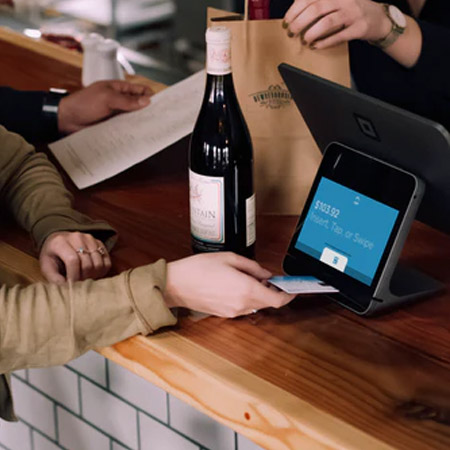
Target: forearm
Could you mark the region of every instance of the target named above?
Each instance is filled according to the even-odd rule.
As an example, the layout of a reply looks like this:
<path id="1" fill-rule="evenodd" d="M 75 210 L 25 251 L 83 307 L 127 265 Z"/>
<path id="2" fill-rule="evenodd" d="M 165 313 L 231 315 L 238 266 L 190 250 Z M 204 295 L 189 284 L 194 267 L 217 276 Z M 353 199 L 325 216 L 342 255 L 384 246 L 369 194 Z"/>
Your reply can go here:
<path id="1" fill-rule="evenodd" d="M 412 68 L 417 62 L 421 53 L 422 47 L 422 33 L 420 28 L 416 21 L 411 17 L 405 14 L 406 23 L 406 27 L 403 33 L 393 43 L 383 50 L 388 56 L 406 68 Z M 363 39 L 370 42 L 382 40 L 391 33 L 392 23 L 388 17 L 385 8 L 382 3 L 376 2 L 372 2 L 370 11 L 372 16 L 368 22 L 369 24 L 367 34 Z"/>
<path id="2" fill-rule="evenodd" d="M 60 286 L 49 284 L 36 284 L 26 287 L 0 287 L 0 373 L 31 367 L 42 367 L 62 364 L 93 348 L 110 345 L 140 333 L 145 335 L 162 326 L 175 324 L 175 319 L 165 305 L 162 293 L 165 281 L 165 262 L 161 261 L 155 264 L 129 271 L 112 278 L 95 281 L 91 280 Z"/>
<path id="3" fill-rule="evenodd" d="M 411 16 L 406 16 L 407 24 L 405 31 L 394 43 L 384 50 L 387 55 L 388 55 L 400 64 L 407 68 L 413 67 L 417 62 L 420 56 L 422 48 L 422 32 L 417 22 Z"/>
<path id="4" fill-rule="evenodd" d="M 38 249 L 48 236 L 55 231 L 78 231 L 89 232 L 105 242 L 116 236 L 113 229 L 104 223 L 94 221 L 72 209 L 71 196 L 64 186 L 56 169 L 48 160 L 44 154 L 35 152 L 33 148 L 17 135 L 7 132 L 0 126 L 0 191 L 5 202 L 20 225 L 32 234 Z"/>

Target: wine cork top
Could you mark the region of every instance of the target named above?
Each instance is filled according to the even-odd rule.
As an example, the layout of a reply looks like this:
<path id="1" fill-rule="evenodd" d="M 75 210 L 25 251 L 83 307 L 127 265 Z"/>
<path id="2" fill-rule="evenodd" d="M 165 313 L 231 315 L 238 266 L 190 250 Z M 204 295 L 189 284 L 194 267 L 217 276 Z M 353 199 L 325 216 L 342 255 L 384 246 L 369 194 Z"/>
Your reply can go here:
<path id="1" fill-rule="evenodd" d="M 206 40 L 207 44 L 228 44 L 231 40 L 231 31 L 228 27 L 222 26 L 214 26 L 207 29 L 206 34 Z"/>

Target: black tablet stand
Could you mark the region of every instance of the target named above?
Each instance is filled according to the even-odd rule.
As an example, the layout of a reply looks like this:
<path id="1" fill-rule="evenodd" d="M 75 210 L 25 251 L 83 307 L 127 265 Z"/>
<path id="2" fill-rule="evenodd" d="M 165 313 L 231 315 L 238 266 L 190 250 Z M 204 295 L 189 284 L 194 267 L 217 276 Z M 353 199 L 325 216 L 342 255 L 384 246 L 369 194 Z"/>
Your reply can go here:
<path id="1" fill-rule="evenodd" d="M 399 262 L 399 258 L 423 197 L 425 186 L 424 182 L 417 178 L 418 192 L 412 199 L 398 232 L 371 300 L 368 306 L 365 310 L 361 311 L 353 310 L 359 314 L 366 315 L 378 313 L 413 301 L 421 298 L 430 296 L 444 289 L 444 285 L 425 274 L 415 269 L 409 267 Z M 341 300 L 337 298 L 336 299 L 342 304 Z"/>
<path id="2" fill-rule="evenodd" d="M 404 265 L 405 264 L 398 263 L 390 277 L 386 277 L 379 281 L 375 292 L 367 307 L 362 309 L 360 304 L 356 302 L 350 297 L 343 293 L 329 295 L 340 304 L 345 307 L 360 315 L 373 315 L 387 311 L 422 298 L 428 297 L 444 289 L 444 285 L 436 280 L 417 270 Z"/>

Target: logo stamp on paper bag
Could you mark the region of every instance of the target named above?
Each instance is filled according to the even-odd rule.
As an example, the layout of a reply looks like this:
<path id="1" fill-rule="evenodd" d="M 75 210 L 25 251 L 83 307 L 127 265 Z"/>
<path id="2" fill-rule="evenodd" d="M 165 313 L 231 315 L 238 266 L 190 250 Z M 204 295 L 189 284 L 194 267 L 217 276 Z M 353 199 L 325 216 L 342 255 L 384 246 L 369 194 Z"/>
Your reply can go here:
<path id="1" fill-rule="evenodd" d="M 289 106 L 291 104 L 292 98 L 290 93 L 284 85 L 276 84 L 278 85 L 270 85 L 267 90 L 260 91 L 249 95 L 259 106 L 272 109 L 278 109 Z"/>

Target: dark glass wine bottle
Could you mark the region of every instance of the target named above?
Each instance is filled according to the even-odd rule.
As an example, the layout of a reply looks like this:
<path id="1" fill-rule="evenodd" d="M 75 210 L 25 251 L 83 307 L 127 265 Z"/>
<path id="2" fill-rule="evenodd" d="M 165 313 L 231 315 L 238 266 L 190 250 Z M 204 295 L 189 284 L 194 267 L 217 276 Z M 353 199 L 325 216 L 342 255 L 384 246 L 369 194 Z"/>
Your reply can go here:
<path id="1" fill-rule="evenodd" d="M 189 156 L 190 178 L 190 211 L 192 244 L 194 252 L 230 251 L 249 257 L 254 257 L 255 237 L 255 198 L 253 180 L 253 153 L 250 135 L 239 105 L 233 83 L 231 68 L 231 33 L 227 27 L 213 27 L 208 29 L 206 34 L 207 48 L 207 78 L 205 94 L 201 108 L 191 139 Z"/>

